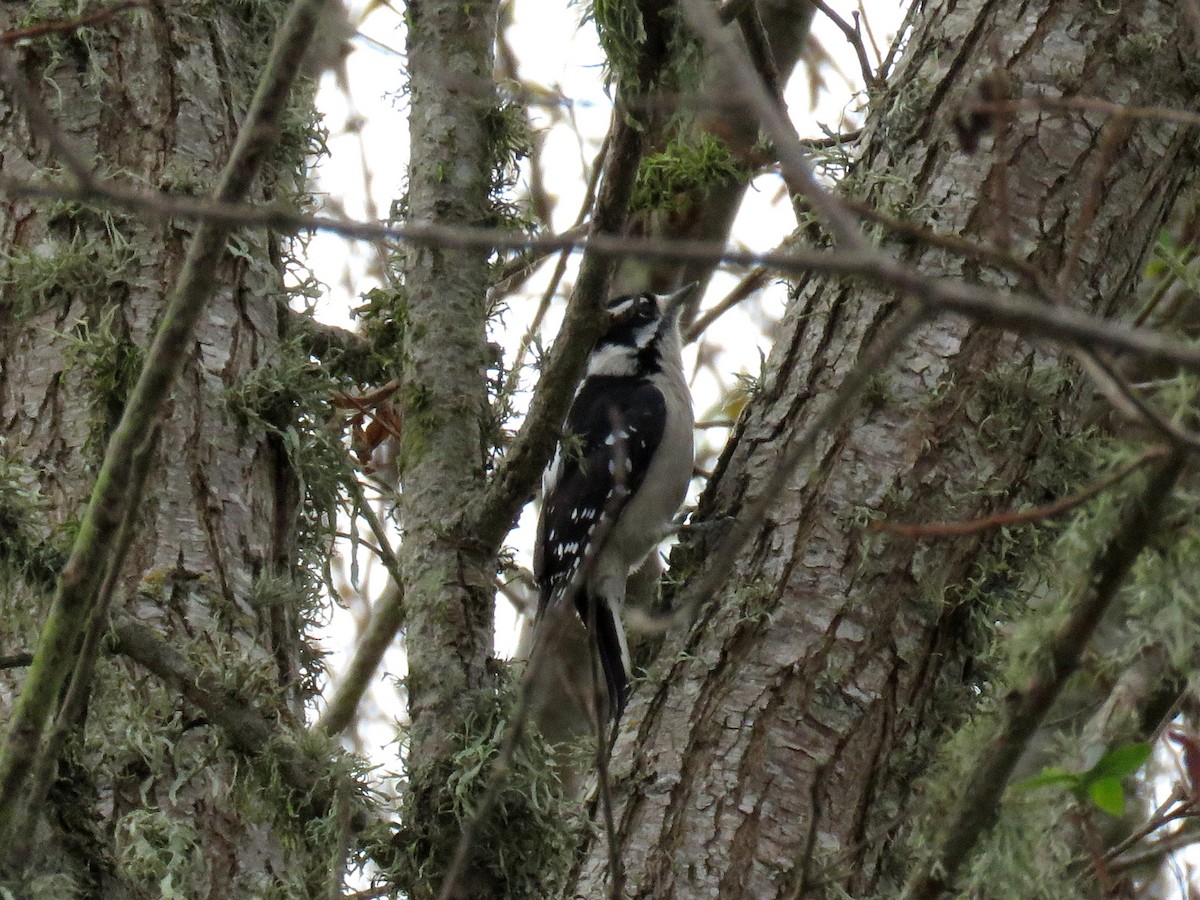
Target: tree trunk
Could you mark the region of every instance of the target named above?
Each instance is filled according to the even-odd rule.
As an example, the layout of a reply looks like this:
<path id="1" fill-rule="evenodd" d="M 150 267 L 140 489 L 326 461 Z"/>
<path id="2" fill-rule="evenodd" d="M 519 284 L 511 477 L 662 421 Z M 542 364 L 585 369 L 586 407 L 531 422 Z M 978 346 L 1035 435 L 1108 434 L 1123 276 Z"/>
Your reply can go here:
<path id="1" fill-rule="evenodd" d="M 251 692 L 282 721 L 299 724 L 314 682 L 304 628 L 314 586 L 297 561 L 299 511 L 310 526 L 325 512 L 302 500 L 295 464 L 315 443 L 292 420 L 317 391 L 303 395 L 307 360 L 285 344 L 279 305 L 284 296 L 279 242 L 258 232 L 235 235 L 214 278 L 220 285 L 202 320 L 150 466 L 134 544 L 117 579 L 111 614 L 131 617 L 184 653 L 199 672 Z M 57 575 L 104 450 L 183 258 L 193 225 L 151 222 L 72 204 L 5 200 L 0 207 L 0 602 L 0 646 L 5 652 L 32 649 Z M 272 779 L 269 765 L 237 764 L 206 719 L 138 667 L 103 651 L 95 668 L 85 719 L 73 733 L 18 883 L 38 896 L 157 897 L 172 890 L 193 897 L 304 896 L 327 888 L 329 848 L 311 842 L 282 795 L 262 794 Z M 233 143 L 284 3 L 188 3 L 129 8 L 86 27 L 53 27 L 6 50 L 88 166 L 145 187 L 207 194 Z M 48 180 L 65 168 L 43 134 L 10 102 L 0 107 L 0 156 L 6 176 Z M 255 199 L 294 198 L 312 129 L 303 111 L 290 122 Z M 71 20 L 73 4 L 39 2 L 0 9 L 0 28 L 10 29 Z M 19 668 L 0 672 L 0 710 L 7 710 L 23 683 Z"/>
<path id="2" fill-rule="evenodd" d="M 991 638 L 1013 563 L 1031 551 L 1018 540 L 967 537 L 931 545 L 867 534 L 863 526 L 875 517 L 916 522 L 974 518 L 1029 498 L 1056 497 L 1083 475 L 1075 447 L 1082 397 L 1061 347 L 1025 341 L 957 318 L 941 317 L 914 332 L 855 415 L 818 441 L 740 558 L 724 590 L 707 602 L 686 635 L 674 636 L 631 705 L 613 764 L 617 830 L 631 895 L 645 897 L 806 896 L 835 885 L 853 894 L 893 895 L 903 877 L 904 824 L 913 817 L 914 779 L 930 767 L 941 739 L 975 709 L 986 675 L 972 660 Z M 1103 313 L 1121 310 L 1189 167 L 1191 135 L 1176 123 L 1115 118 L 1096 109 L 972 117 L 966 105 L 981 96 L 1058 97 L 1082 92 L 1116 103 L 1187 108 L 1194 94 L 1184 77 L 1172 4 L 1139 1 L 1111 9 L 1075 0 L 1046 0 L 1013 9 L 986 3 L 922 3 L 890 90 L 873 104 L 860 155 L 842 189 L 889 215 L 947 234 L 1005 248 L 1034 266 L 1076 308 Z M 760 385 L 701 502 L 703 518 L 739 515 L 795 436 L 827 402 L 867 344 L 899 315 L 902 297 L 876 287 L 813 275 L 800 279 Z M 883 246 L 924 273 L 981 282 L 1001 291 L 1025 287 L 1015 269 L 882 233 Z M 609 877 L 603 836 L 584 850 L 575 895 L 604 897 Z M 673 562 L 692 579 L 706 565 L 701 553 L 684 551 Z"/>
<path id="3" fill-rule="evenodd" d="M 403 300 L 396 316 L 405 322 L 403 490 L 400 505 L 404 536 L 401 552 L 407 614 L 408 695 L 410 720 L 408 824 L 419 834 L 412 866 L 436 874 L 413 885 L 413 897 L 434 896 L 457 846 L 462 822 L 450 814 L 452 761 L 470 727 L 468 723 L 497 688 L 487 665 L 493 651 L 493 562 L 480 543 L 457 533 L 455 517 L 483 485 L 486 445 L 488 344 L 486 339 L 488 256 L 486 249 L 412 248 L 405 258 Z M 491 185 L 497 109 L 491 74 L 498 12 L 494 2 L 459 3 L 454 0 L 414 0 L 407 8 L 411 103 L 408 214 L 413 221 L 472 226 L 487 223 L 491 210 Z M 456 880 L 455 897 L 501 896 L 502 887 L 485 867 L 471 867 Z"/>

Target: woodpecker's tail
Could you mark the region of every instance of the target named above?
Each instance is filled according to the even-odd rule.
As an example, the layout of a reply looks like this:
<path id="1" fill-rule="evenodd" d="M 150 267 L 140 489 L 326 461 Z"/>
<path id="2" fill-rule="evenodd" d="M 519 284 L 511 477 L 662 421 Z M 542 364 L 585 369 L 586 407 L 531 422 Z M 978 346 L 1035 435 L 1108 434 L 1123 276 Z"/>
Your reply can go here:
<path id="1" fill-rule="evenodd" d="M 595 629 L 595 641 L 601 666 L 607 687 L 610 704 L 610 713 L 613 719 L 619 719 L 623 712 L 628 698 L 629 684 L 629 659 L 622 625 L 617 610 L 604 597 L 588 595 L 592 610 L 584 608 L 578 611 L 586 624 L 591 622 L 594 615 Z"/>
<path id="2" fill-rule="evenodd" d="M 618 605 L 605 599 L 603 595 L 581 590 L 575 596 L 573 605 L 590 643 L 594 643 L 607 692 L 609 718 L 616 720 L 622 715 L 628 698 L 630 675 L 630 662 Z M 541 632 L 555 616 L 550 611 L 551 606 L 565 602 L 560 593 L 548 585 L 541 593 L 535 627 L 535 642 L 541 640 Z M 579 659 L 581 647 L 574 651 L 577 663 L 583 663 L 575 669 L 584 682 L 575 686 L 575 690 L 582 690 L 591 695 L 591 659 Z"/>

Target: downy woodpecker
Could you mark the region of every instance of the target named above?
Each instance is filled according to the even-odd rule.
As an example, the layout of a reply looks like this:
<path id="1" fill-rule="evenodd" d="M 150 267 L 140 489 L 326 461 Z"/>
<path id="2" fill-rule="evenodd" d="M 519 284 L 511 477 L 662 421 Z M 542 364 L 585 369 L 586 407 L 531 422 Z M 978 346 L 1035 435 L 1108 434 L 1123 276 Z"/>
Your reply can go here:
<path id="1" fill-rule="evenodd" d="M 693 469 L 693 417 L 691 397 L 683 372 L 679 312 L 690 285 L 668 296 L 643 293 L 617 297 L 607 302 L 608 326 L 589 357 L 586 374 L 572 402 L 558 448 L 543 481 L 544 493 L 535 552 L 535 573 L 540 590 L 538 622 L 541 627 L 551 604 L 572 604 L 594 639 L 607 690 L 607 710 L 614 719 L 621 715 L 628 697 L 630 662 L 621 616 L 627 581 L 670 530 L 673 518 L 684 499 Z"/>

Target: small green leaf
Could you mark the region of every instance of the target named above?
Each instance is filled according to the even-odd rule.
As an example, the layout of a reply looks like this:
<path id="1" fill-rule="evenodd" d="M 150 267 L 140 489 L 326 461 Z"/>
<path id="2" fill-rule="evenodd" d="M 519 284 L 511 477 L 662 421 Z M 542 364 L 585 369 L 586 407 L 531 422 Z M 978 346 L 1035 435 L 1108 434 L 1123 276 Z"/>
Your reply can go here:
<path id="1" fill-rule="evenodd" d="M 1103 777 L 1090 782 L 1087 789 L 1092 802 L 1101 810 L 1113 816 L 1119 816 L 1123 814 L 1125 804 L 1124 789 L 1119 778 L 1113 777 Z"/>
<path id="2" fill-rule="evenodd" d="M 1013 784 L 1010 788 L 1015 791 L 1026 791 L 1044 787 L 1061 786 L 1068 789 L 1075 789 L 1080 786 L 1080 776 L 1057 767 L 1048 767 L 1037 775 Z"/>
<path id="3" fill-rule="evenodd" d="M 1088 784 L 1094 781 L 1107 778 L 1121 779 L 1134 774 L 1139 770 L 1149 757 L 1152 749 L 1150 743 L 1133 743 L 1116 748 L 1100 759 L 1083 777 Z"/>

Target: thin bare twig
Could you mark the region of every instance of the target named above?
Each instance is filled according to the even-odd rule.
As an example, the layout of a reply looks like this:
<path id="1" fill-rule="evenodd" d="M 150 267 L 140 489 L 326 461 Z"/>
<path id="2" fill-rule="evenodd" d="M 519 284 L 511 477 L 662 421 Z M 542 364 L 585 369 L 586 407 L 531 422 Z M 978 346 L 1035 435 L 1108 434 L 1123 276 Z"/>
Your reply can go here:
<path id="1" fill-rule="evenodd" d="M 0 44 L 12 45 L 20 41 L 36 38 L 49 34 L 73 31 L 98 24 L 125 10 L 136 7 L 149 7 L 149 0 L 122 0 L 113 5 L 74 19 L 41 23 L 36 25 L 0 32 Z"/>
<path id="2" fill-rule="evenodd" d="M 843 34 L 855 52 L 864 82 L 865 87 L 869 93 L 873 92 L 877 86 L 877 77 L 870 63 L 862 36 L 857 13 L 855 13 L 855 24 L 851 25 L 843 19 L 823 0 L 810 0 L 814 6 L 832 22 Z"/>
<path id="3" fill-rule="evenodd" d="M 1054 97 L 1043 94 L 1018 100 L 975 101 L 966 105 L 966 110 L 995 113 L 1013 113 L 1021 111 L 1053 111 L 1062 112 L 1091 111 L 1135 119 L 1162 121 L 1191 126 L 1200 126 L 1200 113 L 1160 106 L 1128 106 L 1097 98 L 1084 96 Z"/>
<path id="4" fill-rule="evenodd" d="M 884 521 L 873 521 L 867 527 L 867 532 L 880 532 L 918 539 L 944 538 L 971 535 L 994 529 L 1041 522 L 1060 516 L 1080 506 L 1119 483 L 1149 462 L 1169 455 L 1173 450 L 1168 447 L 1151 447 L 1129 462 L 1077 492 L 1054 502 L 1025 510 L 1000 512 L 974 520 L 954 522 L 908 524 Z"/>
<path id="5" fill-rule="evenodd" d="M 625 875 L 616 831 L 608 766 L 608 759 L 616 739 L 619 720 L 612 715 L 610 733 L 606 734 L 606 717 L 601 716 L 600 711 L 605 710 L 611 715 L 617 708 L 617 696 L 608 696 L 607 703 L 602 702 L 601 678 L 597 624 L 597 606 L 594 598 L 588 597 L 587 602 L 592 710 L 595 737 L 594 754 L 602 819 L 606 836 L 610 881 L 610 900 L 623 900 Z M 608 504 L 613 509 L 604 511 L 615 522 L 628 491 L 625 478 L 628 447 L 625 439 L 619 439 L 614 444 L 611 465 L 614 476 L 614 489 Z M 626 434 L 624 424 L 615 410 L 610 410 L 610 433 L 618 436 Z M 569 590 L 564 596 L 569 600 L 573 595 Z M 622 622 L 616 621 L 616 628 L 623 628 Z"/>
<path id="6" fill-rule="evenodd" d="M 496 281 L 489 289 L 489 302 L 495 303 L 498 299 L 512 293 L 524 284 L 545 260 L 552 254 L 565 252 L 561 248 L 543 247 L 533 247 L 526 250 L 518 256 L 501 266 Z M 586 235 L 587 228 L 580 220 L 561 234 L 565 237 L 582 238 Z M 594 193 L 589 193 L 585 202 L 589 203 L 594 197 Z"/>
<path id="7" fill-rule="evenodd" d="M 856 21 L 861 21 L 866 36 L 870 43 L 876 59 L 882 65 L 883 55 L 876 40 L 873 30 L 870 23 L 870 16 L 868 15 L 862 0 L 857 1 Z M 882 77 L 884 74 L 881 67 L 877 77 Z"/>
<path id="8" fill-rule="evenodd" d="M 1111 405 L 1132 420 L 1142 422 L 1176 447 L 1184 447 L 1194 450 L 1200 450 L 1200 436 L 1177 426 L 1151 405 L 1117 367 L 1106 352 L 1090 351 L 1080 348 L 1080 362 L 1088 363 L 1084 368 Z"/>
<path id="9" fill-rule="evenodd" d="M 1105 852 L 1104 861 L 1111 862 L 1164 825 L 1179 818 L 1195 814 L 1195 801 L 1187 798 L 1187 793 L 1182 785 L 1176 785 L 1169 797 L 1150 815 L 1145 823 Z"/>
<path id="10" fill-rule="evenodd" d="M 365 631 L 356 644 L 352 658 L 338 681 L 332 697 L 312 729 L 330 735 L 340 734 L 352 723 L 362 698 L 372 683 L 379 665 L 405 619 L 403 578 L 399 561 L 393 552 L 386 531 L 371 507 L 347 460 L 346 476 L 360 508 L 379 544 L 376 551 L 392 579 L 384 592 L 375 602 Z"/>
<path id="11" fill-rule="evenodd" d="M 750 4 L 737 15 L 736 22 L 741 32 L 750 59 L 759 78 L 776 103 L 784 104 L 783 87 L 784 82 L 773 54 L 768 36 L 757 4 Z"/>
<path id="12" fill-rule="evenodd" d="M 878 68 L 879 77 L 882 81 L 887 78 L 891 72 L 898 56 L 907 43 L 906 39 L 915 26 L 915 22 L 924 14 L 923 8 L 918 4 L 909 4 L 903 20 L 883 59 Z"/>
<path id="13" fill-rule="evenodd" d="M 993 288 L 931 277 L 876 252 L 849 252 L 799 248 L 758 253 L 733 249 L 716 242 L 617 237 L 593 232 L 585 240 L 561 237 L 531 238 L 509 231 L 459 226 L 421 225 L 384 226 L 293 213 L 283 209 L 203 200 L 110 187 L 88 192 L 64 185 L 34 185 L 0 176 L 0 190 L 12 196 L 51 198 L 110 204 L 162 218 L 190 218 L 246 227 L 266 227 L 286 232 L 312 228 L 364 240 L 376 240 L 382 234 L 395 240 L 419 245 L 452 247 L 487 246 L 499 249 L 534 248 L 583 250 L 603 258 L 629 257 L 680 262 L 722 262 L 744 266 L 762 266 L 781 273 L 846 275 L 913 294 L 933 312 L 957 313 L 989 325 L 1032 337 L 1056 341 L 1076 341 L 1140 355 L 1147 361 L 1166 363 L 1190 371 L 1200 371 L 1200 349 L 1151 330 L 1105 320 L 1068 308 L 1049 308 L 1043 301 L 1021 294 L 998 295 Z"/>
<path id="14" fill-rule="evenodd" d="M 518 385 L 526 354 L 540 331 L 541 325 L 565 273 L 570 249 L 565 247 L 560 252 L 555 268 L 527 329 L 520 339 L 513 363 L 505 380 L 503 391 L 505 396 L 512 396 Z M 567 233 L 586 233 L 586 228 L 584 224 L 595 200 L 596 191 L 607 149 L 609 139 L 606 134 L 591 168 L 585 194 L 574 224 Z"/>
<path id="15" fill-rule="evenodd" d="M 1078 214 L 1069 226 L 1068 244 L 1058 276 L 1057 284 L 1060 292 L 1065 292 L 1069 290 L 1083 261 L 1083 248 L 1098 212 L 1105 187 L 1105 177 L 1111 169 L 1120 148 L 1128 138 L 1132 123 L 1125 115 L 1115 115 L 1102 127 L 1096 152 L 1088 177 L 1084 179 L 1087 189 L 1078 208 Z"/>
<path id="16" fill-rule="evenodd" d="M 1164 836 L 1146 847 L 1141 853 L 1128 855 L 1112 861 L 1109 867 L 1110 873 L 1118 873 L 1141 870 L 1146 871 L 1161 864 L 1165 857 L 1200 842 L 1200 828 L 1193 825 Z"/>
<path id="17" fill-rule="evenodd" d="M 396 584 L 403 584 L 400 563 L 391 546 L 387 533 L 365 494 L 361 484 L 355 476 L 354 470 L 347 458 L 345 465 L 344 476 L 361 514 L 368 521 L 368 526 L 378 542 L 378 546 L 375 551 L 388 573 Z"/>
<path id="18" fill-rule="evenodd" d="M 691 343 L 698 339 L 717 319 L 756 293 L 766 283 L 769 272 L 763 267 L 757 267 L 744 276 L 739 282 L 722 300 L 699 315 L 687 329 L 684 337 L 685 343 Z"/>
<path id="19" fill-rule="evenodd" d="M 732 23 L 747 9 L 753 5 L 754 0 L 724 0 L 717 11 L 717 16 L 722 23 L 727 25 Z"/>
<path id="20" fill-rule="evenodd" d="M 606 838 L 610 879 L 610 900 L 624 900 L 625 872 L 614 817 L 614 809 L 609 772 L 609 757 L 614 740 L 607 738 L 603 723 L 597 716 L 596 729 L 597 739 L 595 757 L 598 789 L 602 816 Z M 593 676 L 597 693 L 599 686 L 594 662 Z"/>

